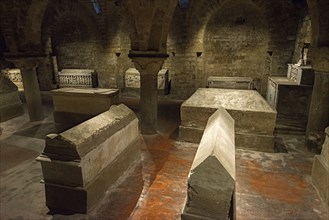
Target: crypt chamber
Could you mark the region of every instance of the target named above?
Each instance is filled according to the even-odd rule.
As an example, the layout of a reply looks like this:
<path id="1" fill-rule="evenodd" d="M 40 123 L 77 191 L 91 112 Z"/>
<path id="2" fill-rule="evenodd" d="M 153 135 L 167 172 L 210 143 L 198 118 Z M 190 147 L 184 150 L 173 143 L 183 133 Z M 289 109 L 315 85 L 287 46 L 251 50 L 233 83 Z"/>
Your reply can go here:
<path id="1" fill-rule="evenodd" d="M 0 0 L 0 219 L 243 219 L 329 219 L 329 2 L 322 0 L 117 0 Z"/>

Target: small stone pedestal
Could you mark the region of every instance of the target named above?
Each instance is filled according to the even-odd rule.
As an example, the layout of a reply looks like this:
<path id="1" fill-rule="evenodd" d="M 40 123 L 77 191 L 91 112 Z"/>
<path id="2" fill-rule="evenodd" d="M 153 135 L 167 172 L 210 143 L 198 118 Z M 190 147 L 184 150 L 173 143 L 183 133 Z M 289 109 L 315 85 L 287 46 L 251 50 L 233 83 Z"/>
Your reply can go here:
<path id="1" fill-rule="evenodd" d="M 181 216 L 183 220 L 228 219 L 233 219 L 235 211 L 234 199 L 235 181 L 235 151 L 234 128 L 234 120 L 224 108 L 220 107 L 209 119 L 189 174 L 187 194 L 186 204 Z"/>
<path id="2" fill-rule="evenodd" d="M 323 144 L 322 148 L 321 155 L 317 155 L 314 157 L 312 173 L 312 181 L 314 186 L 318 192 L 318 193 L 328 209 L 329 207 L 329 128 L 328 126 L 325 130 L 326 135 L 324 144 Z"/>

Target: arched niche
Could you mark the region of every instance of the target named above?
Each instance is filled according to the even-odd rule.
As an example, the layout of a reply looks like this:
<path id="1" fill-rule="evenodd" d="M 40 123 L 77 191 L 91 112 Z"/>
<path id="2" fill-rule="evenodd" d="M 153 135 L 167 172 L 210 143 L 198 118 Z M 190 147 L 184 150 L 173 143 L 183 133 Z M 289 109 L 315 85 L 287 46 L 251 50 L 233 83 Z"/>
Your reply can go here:
<path id="1" fill-rule="evenodd" d="M 250 1 L 239 1 L 229 1 L 222 6 L 210 19 L 207 24 L 204 35 L 204 68 L 205 80 L 210 76 L 243 77 L 251 77 L 260 79 L 259 89 L 263 94 L 266 90 L 267 77 L 270 73 L 270 59 L 271 53 L 268 49 L 269 35 L 268 26 L 265 18 L 260 8 Z"/>

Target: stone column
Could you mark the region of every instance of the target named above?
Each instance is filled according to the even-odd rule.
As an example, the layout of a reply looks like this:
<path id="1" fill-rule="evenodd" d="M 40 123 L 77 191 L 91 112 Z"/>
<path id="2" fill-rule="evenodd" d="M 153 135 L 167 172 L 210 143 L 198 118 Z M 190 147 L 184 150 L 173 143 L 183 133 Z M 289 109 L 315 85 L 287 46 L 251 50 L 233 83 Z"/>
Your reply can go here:
<path id="1" fill-rule="evenodd" d="M 156 134 L 157 130 L 157 111 L 158 93 L 157 89 L 158 85 L 157 80 L 159 71 L 162 67 L 164 61 L 167 55 L 162 53 L 160 57 L 159 54 L 152 56 L 152 54 L 148 54 L 148 56 L 140 56 L 142 55 L 137 56 L 133 54 L 128 54 L 133 61 L 137 70 L 139 71 L 140 75 L 141 88 L 140 89 L 140 100 L 141 122 L 141 130 L 142 134 Z"/>
<path id="2" fill-rule="evenodd" d="M 30 121 L 36 121 L 43 120 L 44 116 L 41 97 L 36 69 L 39 63 L 43 61 L 44 57 L 25 57 L 22 56 L 18 57 L 7 58 L 14 63 L 17 68 L 20 68 L 21 72 L 24 90 L 24 93 L 28 110 Z"/>
<path id="3" fill-rule="evenodd" d="M 20 68 L 23 82 L 24 89 L 24 93 L 27 105 L 29 117 L 31 121 L 39 121 L 44 119 L 44 115 L 43 110 L 41 98 L 38 81 L 36 70 L 36 67 L 22 67 L 24 68 Z"/>
<path id="4" fill-rule="evenodd" d="M 312 66 L 314 70 L 315 74 L 315 78 L 313 87 L 312 98 L 309 111 L 307 128 L 306 131 L 306 139 L 305 144 L 308 150 L 312 151 L 316 153 L 320 153 L 325 136 L 325 129 L 329 124 L 329 63 L 328 59 L 329 55 L 329 47 L 312 47 L 309 51 L 309 56 L 312 62 Z"/>
<path id="5" fill-rule="evenodd" d="M 325 130 L 326 138 L 325 136 L 325 141 L 322 147 L 321 155 L 315 155 L 313 163 L 312 174 L 312 182 L 317 191 L 327 208 L 329 208 L 329 188 L 328 190 L 329 182 L 329 128 L 328 126 Z"/>
<path id="6" fill-rule="evenodd" d="M 329 124 L 329 73 L 315 72 L 315 81 L 314 81 L 312 97 L 309 113 L 307 128 L 306 133 L 306 145 L 309 150 L 318 153 L 321 151 L 321 146 L 324 140 L 325 134 L 324 130 Z"/>

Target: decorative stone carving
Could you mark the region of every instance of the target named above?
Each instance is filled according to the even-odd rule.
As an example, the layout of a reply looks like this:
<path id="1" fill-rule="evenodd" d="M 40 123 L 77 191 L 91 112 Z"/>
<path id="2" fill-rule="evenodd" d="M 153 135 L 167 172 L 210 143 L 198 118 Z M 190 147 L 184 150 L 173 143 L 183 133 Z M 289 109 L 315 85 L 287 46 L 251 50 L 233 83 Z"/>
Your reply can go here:
<path id="1" fill-rule="evenodd" d="M 97 87 L 98 84 L 97 79 L 97 74 L 94 70 L 86 69 L 64 69 L 58 73 L 59 85 L 59 87 L 87 87 L 92 88 Z"/>
<path id="2" fill-rule="evenodd" d="M 2 70 L 3 74 L 8 78 L 17 86 L 19 91 L 25 90 L 24 89 L 23 84 L 22 77 L 20 69 L 14 68 L 16 69 L 6 69 Z"/>
<path id="3" fill-rule="evenodd" d="M 106 191 L 129 169 L 133 167 L 141 161 L 140 152 L 140 133 L 136 116 L 129 108 L 122 104 L 117 106 L 113 106 L 107 111 L 64 132 L 59 134 L 51 134 L 46 137 L 46 146 L 43 152 L 37 159 L 41 164 L 45 186 L 46 198 L 46 204 L 51 211 L 57 209 L 83 213 L 87 212 L 100 201 Z"/>
<path id="4" fill-rule="evenodd" d="M 235 172 L 235 157 L 234 120 L 224 108 L 220 107 L 213 115 L 209 117 L 208 121 L 196 154 L 189 174 L 187 198 L 185 207 L 182 216 L 182 220 L 189 219 L 233 219 L 235 207 L 234 206 Z"/>
<path id="5" fill-rule="evenodd" d="M 288 64 L 287 78 L 295 82 L 299 85 L 313 85 L 314 83 L 314 76 L 315 78 L 314 72 L 311 66 L 301 66 L 294 64 Z"/>
<path id="6" fill-rule="evenodd" d="M 126 91 L 133 90 L 137 92 L 139 92 L 140 86 L 140 74 L 137 69 L 133 68 L 129 68 L 125 73 L 125 89 Z M 158 72 L 157 84 L 158 82 L 157 89 L 158 87 L 158 92 L 164 94 L 168 94 L 169 92 L 169 74 L 167 69 L 163 69 Z"/>
<path id="7" fill-rule="evenodd" d="M 266 101 L 257 91 L 251 90 L 240 90 L 207 88 L 200 88 L 187 100 L 181 105 L 181 124 L 179 128 L 179 135 L 181 140 L 198 143 L 200 141 L 208 119 L 219 107 L 223 107 L 228 111 L 235 121 L 235 143 L 237 148 L 242 148 L 270 152 L 274 152 L 274 138 L 273 134 L 275 125 L 276 115 L 276 111 L 271 108 Z"/>

